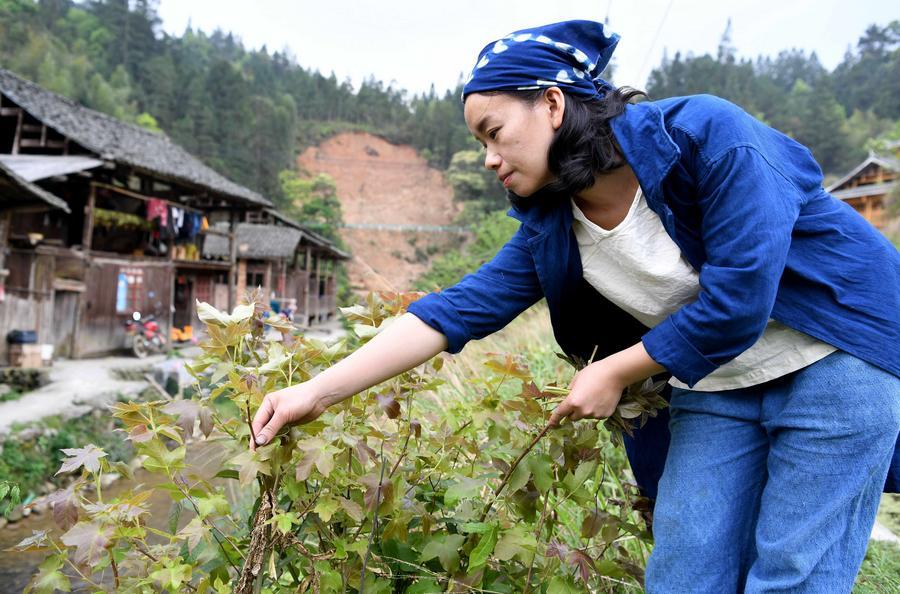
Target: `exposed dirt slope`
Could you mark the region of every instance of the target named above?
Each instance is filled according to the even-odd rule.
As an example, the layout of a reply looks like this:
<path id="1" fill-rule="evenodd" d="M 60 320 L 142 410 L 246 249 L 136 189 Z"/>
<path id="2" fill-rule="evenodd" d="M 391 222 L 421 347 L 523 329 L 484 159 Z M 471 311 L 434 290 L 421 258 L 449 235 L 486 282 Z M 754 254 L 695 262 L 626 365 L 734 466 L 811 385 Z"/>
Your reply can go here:
<path id="1" fill-rule="evenodd" d="M 378 137 L 364 133 L 352 132 L 337 135 L 303 152 L 296 161 L 301 173 L 309 175 L 328 174 L 335 181 L 345 224 L 414 225 L 451 225 L 461 208 L 453 202 L 452 191 L 439 170 L 430 167 L 412 147 L 393 145 Z M 461 237 L 456 234 L 395 230 L 343 229 L 342 236 L 355 257 L 348 267 L 353 288 L 362 291 L 381 289 L 408 290 L 415 278 L 428 269 L 430 259 L 459 242 Z"/>

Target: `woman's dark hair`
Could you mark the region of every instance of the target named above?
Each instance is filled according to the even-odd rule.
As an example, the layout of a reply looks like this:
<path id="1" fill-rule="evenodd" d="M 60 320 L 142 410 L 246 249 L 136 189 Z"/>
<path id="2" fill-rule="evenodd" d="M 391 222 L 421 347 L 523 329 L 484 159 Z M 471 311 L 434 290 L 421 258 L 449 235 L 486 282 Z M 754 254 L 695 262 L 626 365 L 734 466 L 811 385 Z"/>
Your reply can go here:
<path id="1" fill-rule="evenodd" d="M 572 196 L 592 186 L 595 181 L 595 175 L 614 170 L 625 163 L 611 129 L 610 120 L 624 112 L 626 104 L 638 96 L 647 96 L 644 92 L 628 87 L 621 87 L 607 92 L 601 99 L 580 97 L 563 91 L 566 101 L 562 124 L 555 134 L 548 153 L 548 167 L 557 178 L 541 191 L 556 195 Z M 524 91 L 498 91 L 494 93 L 512 95 L 520 100 L 533 105 L 544 95 L 545 89 Z M 509 198 L 515 204 L 522 198 L 510 193 Z"/>

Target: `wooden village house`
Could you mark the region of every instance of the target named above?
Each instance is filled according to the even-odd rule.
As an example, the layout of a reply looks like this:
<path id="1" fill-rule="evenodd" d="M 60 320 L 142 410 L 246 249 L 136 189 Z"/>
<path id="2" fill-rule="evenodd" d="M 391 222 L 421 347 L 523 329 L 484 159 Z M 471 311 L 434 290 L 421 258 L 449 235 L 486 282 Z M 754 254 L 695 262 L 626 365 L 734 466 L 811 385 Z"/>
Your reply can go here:
<path id="1" fill-rule="evenodd" d="M 886 211 L 888 198 L 900 182 L 900 159 L 893 157 L 871 153 L 864 161 L 850 172 L 827 187 L 826 190 L 851 206 L 861 214 L 876 228 L 883 229 L 888 222 Z"/>
<path id="2" fill-rule="evenodd" d="M 330 242 L 275 213 L 269 200 L 213 171 L 167 137 L 89 109 L 0 68 L 0 362 L 7 358 L 6 334 L 13 330 L 35 331 L 39 343 L 54 345 L 55 354 L 73 358 L 109 353 L 126 347 L 124 322 L 135 311 L 158 317 L 167 335 L 184 336 L 186 326 L 196 327 L 195 298 L 222 309 L 233 308 L 245 287 L 263 286 L 276 304 L 294 304 L 295 320 L 306 326 L 333 318 L 335 307 L 334 271 L 338 261 L 349 257 Z"/>

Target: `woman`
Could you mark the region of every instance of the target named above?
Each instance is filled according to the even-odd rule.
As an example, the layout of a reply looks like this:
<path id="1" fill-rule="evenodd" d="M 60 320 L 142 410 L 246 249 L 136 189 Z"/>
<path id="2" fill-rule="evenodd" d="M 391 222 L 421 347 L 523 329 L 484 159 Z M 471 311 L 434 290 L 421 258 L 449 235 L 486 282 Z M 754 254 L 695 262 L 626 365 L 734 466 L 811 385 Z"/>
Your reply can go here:
<path id="1" fill-rule="evenodd" d="M 553 411 L 551 422 L 609 416 L 627 385 L 663 371 L 672 375 L 671 418 L 644 427 L 627 445 L 635 476 L 655 501 L 655 547 L 647 566 L 646 587 L 651 592 L 849 591 L 863 557 L 900 428 L 900 256 L 890 244 L 849 207 L 823 192 L 821 172 L 808 150 L 719 98 L 701 96 L 628 104 L 638 92 L 613 89 L 599 77 L 619 39 L 596 22 L 570 21 L 516 32 L 485 47 L 463 91 L 466 124 L 485 149 L 485 163 L 509 191 L 521 228 L 491 261 L 453 287 L 412 304 L 407 314 L 347 359 L 304 384 L 267 395 L 253 425 L 263 444 L 286 423 L 312 421 L 329 405 L 425 361 L 442 350 L 458 352 L 468 340 L 493 333 L 542 297 L 546 297 L 557 341 L 568 354 L 596 359 L 575 376 L 570 395 Z"/>

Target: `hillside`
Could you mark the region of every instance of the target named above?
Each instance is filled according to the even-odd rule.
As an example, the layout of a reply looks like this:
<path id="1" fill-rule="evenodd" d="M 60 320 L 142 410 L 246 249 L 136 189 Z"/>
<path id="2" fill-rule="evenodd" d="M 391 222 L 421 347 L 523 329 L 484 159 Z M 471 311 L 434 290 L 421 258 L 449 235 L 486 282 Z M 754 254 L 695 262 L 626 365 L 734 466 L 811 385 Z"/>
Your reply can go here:
<path id="1" fill-rule="evenodd" d="M 374 135 L 358 132 L 348 132 L 336 135 L 300 154 L 297 159 L 297 165 L 302 175 L 328 174 L 335 182 L 345 224 L 352 225 L 418 226 L 450 226 L 462 208 L 453 201 L 453 192 L 440 171 L 432 167 L 410 146 L 392 144 Z M 403 228 L 379 229 L 344 228 L 340 234 L 355 257 L 348 267 L 352 287 L 358 291 L 391 289 L 408 290 L 416 278 L 429 268 L 430 260 L 447 249 L 458 245 L 462 238 L 458 233 L 408 230 Z"/>

